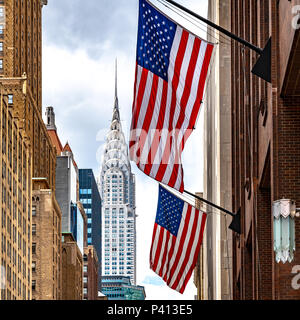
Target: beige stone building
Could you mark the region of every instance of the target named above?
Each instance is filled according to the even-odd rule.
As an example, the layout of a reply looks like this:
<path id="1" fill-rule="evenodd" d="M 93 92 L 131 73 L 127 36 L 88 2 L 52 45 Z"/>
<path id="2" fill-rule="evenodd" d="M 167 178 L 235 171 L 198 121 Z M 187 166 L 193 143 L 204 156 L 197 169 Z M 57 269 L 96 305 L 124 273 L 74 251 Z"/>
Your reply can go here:
<path id="1" fill-rule="evenodd" d="M 22 119 L 20 119 L 13 105 L 12 97 L 7 94 L 5 89 L 0 80 L 0 120 L 0 164 L 1 176 L 0 191 L 1 195 L 0 228 L 0 240 L 1 244 L 0 257 L 0 277 L 1 281 L 0 286 L 1 291 L 0 300 L 31 299 L 31 182 L 31 150 L 28 138 L 25 131 L 22 126 Z"/>
<path id="2" fill-rule="evenodd" d="M 231 196 L 232 192 L 231 179 L 231 114 L 230 110 L 231 104 L 231 90 L 230 86 L 231 72 L 230 62 L 231 52 L 230 40 L 224 38 L 222 34 L 208 26 L 208 40 L 217 44 L 212 59 L 210 74 L 206 91 L 206 102 L 204 118 L 204 198 L 231 211 L 232 204 Z M 231 286 L 232 272 L 232 232 L 228 228 L 232 218 L 220 211 L 206 205 L 206 210 L 208 213 L 203 242 L 203 251 L 201 256 L 202 287 L 202 294 L 201 298 L 205 300 L 227 300 L 232 298 L 232 290 Z M 208 19 L 221 26 L 230 31 L 230 0 L 208 0 Z"/>
<path id="3" fill-rule="evenodd" d="M 11 0 L 0 1 L 0 78 L 1 96 L 2 124 L 6 123 L 7 127 L 1 128 L 2 144 L 7 153 L 2 153 L 1 170 L 5 171 L 10 183 L 6 184 L 3 179 L 1 186 L 2 198 L 7 202 L 6 209 L 2 207 L 0 236 L 3 253 L 1 253 L 1 278 L 5 284 L 2 290 L 1 299 L 31 299 L 32 287 L 37 288 L 43 287 L 42 281 L 48 281 L 53 274 L 43 277 L 38 275 L 39 269 L 35 269 L 36 278 L 32 279 L 31 262 L 32 235 L 31 198 L 33 193 L 41 192 L 38 180 L 42 179 L 46 181 L 47 188 L 51 193 L 55 193 L 55 175 L 56 155 L 42 118 L 42 60 L 41 55 L 42 45 L 41 38 L 42 32 L 41 28 L 42 10 L 43 5 L 47 4 L 46 0 L 17 1 Z M 36 247 L 45 251 L 38 253 L 42 256 L 47 255 L 47 251 L 53 240 L 49 244 L 47 237 L 39 237 L 35 243 Z M 55 206 L 55 199 L 52 204 L 42 196 L 46 203 L 39 202 L 39 207 L 50 212 Z M 35 225 L 36 230 L 40 230 L 39 223 L 42 223 L 44 229 L 46 221 L 40 221 Z M 12 157 L 12 168 L 9 162 Z M 59 244 L 54 252 L 58 252 Z M 7 232 L 12 234 L 7 238 Z M 57 217 L 59 212 L 55 208 Z M 42 298 L 36 295 L 35 299 Z M 46 215 L 40 214 L 40 218 Z M 47 204 L 51 206 L 46 208 Z"/>
<path id="4" fill-rule="evenodd" d="M 196 298 L 198 300 L 204 300 L 204 289 L 205 277 L 204 279 L 205 273 L 205 266 L 203 262 L 205 257 L 203 256 L 206 252 L 206 242 L 202 242 L 202 243 L 196 265 L 194 271 L 194 283 L 197 289 L 197 293 Z M 206 211 L 205 208 L 206 209 L 202 202 L 196 198 L 195 201 L 195 205 L 197 209 L 201 210 Z M 201 198 L 203 198 L 203 193 L 197 192 L 196 191 L 195 195 Z"/>

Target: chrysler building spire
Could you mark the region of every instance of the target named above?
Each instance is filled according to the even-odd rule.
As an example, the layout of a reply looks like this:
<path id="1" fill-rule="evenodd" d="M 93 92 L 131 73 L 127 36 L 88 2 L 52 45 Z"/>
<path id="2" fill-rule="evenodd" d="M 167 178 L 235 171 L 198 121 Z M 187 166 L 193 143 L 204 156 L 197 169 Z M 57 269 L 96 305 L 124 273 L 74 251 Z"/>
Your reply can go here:
<path id="1" fill-rule="evenodd" d="M 103 159 L 100 177 L 100 187 L 102 199 L 102 239 L 104 246 L 102 253 L 102 261 L 105 262 L 102 275 L 105 276 L 121 275 L 130 277 L 132 284 L 136 285 L 136 225 L 135 202 L 135 177 L 131 170 L 130 162 L 128 156 L 128 149 L 120 120 L 117 90 L 117 63 L 116 61 L 115 74 L 115 98 L 111 126 L 106 138 L 106 144 L 104 150 Z"/>
<path id="2" fill-rule="evenodd" d="M 112 123 L 115 120 L 120 121 L 119 108 L 118 102 L 117 85 L 117 60 L 116 58 L 115 65 L 115 98 L 113 114 Z"/>

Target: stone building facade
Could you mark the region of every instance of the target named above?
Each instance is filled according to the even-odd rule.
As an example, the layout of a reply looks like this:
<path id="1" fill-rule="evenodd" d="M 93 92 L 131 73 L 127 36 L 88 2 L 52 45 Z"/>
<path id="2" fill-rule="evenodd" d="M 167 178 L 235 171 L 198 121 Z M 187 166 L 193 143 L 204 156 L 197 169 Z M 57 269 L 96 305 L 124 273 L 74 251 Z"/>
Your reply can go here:
<path id="1" fill-rule="evenodd" d="M 0 257 L 0 300 L 10 300 L 31 299 L 31 225 L 32 221 L 31 216 L 31 190 L 32 152 L 28 137 L 22 126 L 22 121 L 17 115 L 16 109 L 11 98 L 7 95 L 5 85 L 0 81 L 0 163 L 1 178 L 0 189 L 1 194 L 0 211 L 0 240 L 1 244 Z"/>
<path id="2" fill-rule="evenodd" d="M 206 92 L 206 104 L 204 110 L 204 186 L 203 198 L 208 200 L 226 209 L 231 211 L 231 197 L 232 193 L 231 184 L 231 118 L 230 60 L 231 50 L 230 40 L 225 40 L 220 33 L 212 28 L 208 27 L 207 37 L 210 42 L 216 43 L 211 63 Z M 205 206 L 205 210 L 208 214 L 203 240 L 202 253 L 202 264 L 201 271 L 203 275 L 202 299 L 207 300 L 230 300 L 232 297 L 231 282 L 232 275 L 231 254 L 232 251 L 231 232 L 228 227 L 231 222 L 231 217 L 209 206 Z M 230 0 L 210 0 L 208 3 L 208 19 L 226 29 L 230 29 Z"/>
<path id="3" fill-rule="evenodd" d="M 22 170 L 20 181 L 24 187 L 27 183 L 27 195 L 23 197 L 20 205 L 27 207 L 26 212 L 28 228 L 26 238 L 20 235 L 18 239 L 14 239 L 11 245 L 4 237 L 1 242 L 3 246 L 22 244 L 29 257 L 26 262 L 21 260 L 21 254 L 15 259 L 14 268 L 19 271 L 13 276 L 16 282 L 21 285 L 22 281 L 20 277 L 26 273 L 26 277 L 30 285 L 23 283 L 26 294 L 14 294 L 10 296 L 6 293 L 3 298 L 31 299 L 31 287 L 37 288 L 37 279 L 32 279 L 31 268 L 31 205 L 33 192 L 40 192 L 40 185 L 36 178 L 46 179 L 47 188 L 53 193 L 55 192 L 55 177 L 56 155 L 42 118 L 42 9 L 43 5 L 47 4 L 46 0 L 17 1 L 9 0 L 0 0 L 0 79 L 2 95 L 7 97 L 13 117 L 18 124 L 22 138 L 27 145 L 28 153 L 27 165 L 31 167 L 29 172 Z M 46 242 L 46 238 L 39 238 L 40 243 L 36 243 L 37 247 L 47 250 L 47 246 L 52 244 L 52 239 L 50 244 Z M 21 162 L 23 158 L 18 156 L 17 150 L 13 150 L 12 155 L 17 158 L 17 165 L 21 173 L 22 167 Z M 47 277 L 41 277 L 39 286 L 44 278 L 47 282 Z M 10 279 L 10 272 L 5 274 Z M 47 210 L 51 210 L 53 202 Z M 2 214 L 3 222 L 6 216 Z M 14 138 L 9 134 L 7 138 Z M 40 207 L 44 206 L 40 200 Z M 20 209 L 21 215 L 25 215 Z M 12 228 L 17 226 L 12 224 Z"/>

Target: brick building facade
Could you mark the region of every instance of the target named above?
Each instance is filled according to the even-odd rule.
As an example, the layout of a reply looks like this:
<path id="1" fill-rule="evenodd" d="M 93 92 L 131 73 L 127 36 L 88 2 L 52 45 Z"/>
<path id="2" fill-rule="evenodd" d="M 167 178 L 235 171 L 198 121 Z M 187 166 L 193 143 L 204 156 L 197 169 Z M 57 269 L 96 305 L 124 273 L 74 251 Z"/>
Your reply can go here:
<path id="1" fill-rule="evenodd" d="M 83 281 L 83 299 L 86 300 L 98 300 L 98 259 L 97 252 L 94 246 L 90 245 L 84 248 L 83 263 L 84 264 L 83 269 L 84 274 Z"/>
<path id="2" fill-rule="evenodd" d="M 61 211 L 55 198 L 55 195 L 49 187 L 45 179 L 35 179 L 35 184 L 39 184 L 39 190 L 33 190 L 32 197 L 32 283 L 32 299 L 37 300 L 61 300 L 62 296 L 62 274 L 61 243 L 62 238 L 61 233 Z"/>
<path id="3" fill-rule="evenodd" d="M 73 236 L 71 233 L 63 233 L 62 238 L 62 280 L 63 278 L 62 287 L 62 300 L 83 300 L 83 257 Z"/>
<path id="4" fill-rule="evenodd" d="M 299 67 L 300 59 L 300 30 L 293 27 L 293 7 L 300 4 L 299 0 L 286 1 L 252 0 L 233 0 L 231 4 L 231 26 L 232 32 L 262 49 L 271 35 L 272 37 L 272 84 L 265 82 L 250 72 L 257 58 L 257 54 L 236 42 L 232 42 L 231 54 L 232 58 L 231 70 L 232 74 L 232 175 L 233 211 L 241 210 L 242 235 L 233 234 L 233 299 L 300 299 L 300 291 L 292 287 L 293 267 L 300 264 L 300 219 L 295 218 L 296 246 L 294 260 L 290 263 L 276 263 L 273 248 L 273 230 L 272 201 L 284 198 L 295 200 L 298 208 L 300 204 L 300 89 Z"/>

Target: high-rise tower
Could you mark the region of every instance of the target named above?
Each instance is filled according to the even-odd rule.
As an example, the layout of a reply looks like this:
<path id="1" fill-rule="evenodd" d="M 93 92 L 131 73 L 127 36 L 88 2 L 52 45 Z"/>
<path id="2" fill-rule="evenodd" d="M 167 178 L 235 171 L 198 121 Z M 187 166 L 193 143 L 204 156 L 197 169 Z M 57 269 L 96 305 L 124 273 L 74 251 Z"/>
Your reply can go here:
<path id="1" fill-rule="evenodd" d="M 0 105 L 1 120 L 0 131 L 1 141 L 0 170 L 2 174 L 2 182 L 0 186 L 0 192 L 2 199 L 0 236 L 2 249 L 0 253 L 0 267 L 1 289 L 0 299 L 59 299 L 61 286 L 60 267 L 60 255 L 61 241 L 60 224 L 61 214 L 55 199 L 55 179 L 56 155 L 42 118 L 42 7 L 47 4 L 47 0 L 1 0 L 0 5 Z"/>
<path id="2" fill-rule="evenodd" d="M 135 177 L 132 173 L 128 155 L 128 151 L 121 125 L 119 108 L 117 90 L 117 65 L 116 68 L 115 91 L 115 99 L 113 113 L 110 130 L 107 136 L 100 178 L 100 190 L 102 198 L 102 260 L 103 264 L 102 275 L 122 275 L 130 277 L 132 284 L 136 284 L 136 226 L 135 203 Z"/>

